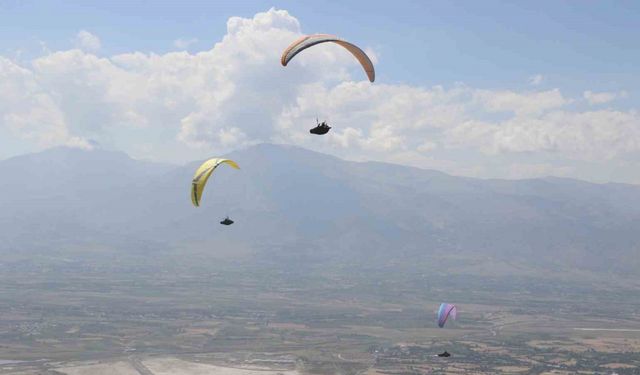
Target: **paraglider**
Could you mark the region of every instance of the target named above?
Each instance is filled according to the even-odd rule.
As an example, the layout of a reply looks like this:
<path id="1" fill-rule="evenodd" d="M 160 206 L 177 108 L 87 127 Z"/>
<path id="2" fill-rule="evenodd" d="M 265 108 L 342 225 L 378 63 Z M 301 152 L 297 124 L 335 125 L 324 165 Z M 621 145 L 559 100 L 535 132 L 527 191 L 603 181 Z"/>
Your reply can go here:
<path id="1" fill-rule="evenodd" d="M 213 172 L 220 164 L 227 164 L 236 169 L 240 169 L 238 165 L 233 161 L 229 159 L 213 158 L 204 162 L 196 171 L 192 180 L 191 197 L 193 205 L 199 207 L 205 185 Z"/>
<path id="2" fill-rule="evenodd" d="M 331 128 L 331 126 L 327 125 L 326 121 L 321 122 L 323 123 L 318 123 L 318 119 L 316 117 L 316 120 L 317 126 L 313 128 L 308 131 L 312 134 L 321 135 L 328 133 Z"/>
<path id="3" fill-rule="evenodd" d="M 370 82 L 374 82 L 375 78 L 375 70 L 372 62 L 363 50 L 351 43 L 341 39 L 334 35 L 322 34 L 314 34 L 301 37 L 286 48 L 281 57 L 281 64 L 285 66 L 299 53 L 306 49 L 321 43 L 331 42 L 339 45 L 348 50 L 359 62 L 367 75 Z"/>
<path id="4" fill-rule="evenodd" d="M 374 82 L 375 78 L 375 69 L 371 60 L 361 48 L 334 35 L 324 34 L 313 34 L 304 36 L 296 40 L 287 47 L 282 54 L 281 59 L 282 66 L 286 66 L 296 55 L 305 50 L 316 45 L 329 42 L 337 44 L 350 52 L 358 61 L 364 70 L 370 82 Z M 324 121 L 308 131 L 312 134 L 321 135 L 328 133 L 331 127 Z"/>
<path id="5" fill-rule="evenodd" d="M 233 220 L 229 219 L 228 215 L 224 220 L 219 223 L 226 226 L 233 224 L 234 222 Z"/>
<path id="6" fill-rule="evenodd" d="M 446 303 L 441 303 L 437 315 L 437 321 L 439 328 L 443 328 L 449 317 L 453 318 L 455 321 L 457 314 L 457 309 L 455 305 Z M 436 355 L 436 356 L 441 357 L 450 357 L 451 355 L 446 351 L 443 352 Z"/>
<path id="7" fill-rule="evenodd" d="M 451 316 L 455 321 L 457 313 L 457 309 L 455 305 L 446 303 L 442 303 L 439 308 L 437 317 L 438 327 L 442 328 Z"/>

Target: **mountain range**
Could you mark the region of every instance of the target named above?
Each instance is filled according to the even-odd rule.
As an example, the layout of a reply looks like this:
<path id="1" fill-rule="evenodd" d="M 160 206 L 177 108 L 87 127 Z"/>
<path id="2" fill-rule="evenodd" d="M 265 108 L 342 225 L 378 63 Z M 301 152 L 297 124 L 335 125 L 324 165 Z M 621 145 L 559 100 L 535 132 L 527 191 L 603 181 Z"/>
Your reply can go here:
<path id="1" fill-rule="evenodd" d="M 600 273 L 634 273 L 640 266 L 640 186 L 620 184 L 597 184 L 555 177 L 520 180 L 477 179 L 453 176 L 440 172 L 377 162 L 353 162 L 292 146 L 261 144 L 224 155 L 239 163 L 241 171 L 221 166 L 210 179 L 199 208 L 190 205 L 190 182 L 200 161 L 178 166 L 135 160 L 121 152 L 57 148 L 0 161 L 0 252 L 41 253 L 56 249 L 101 246 L 120 251 L 186 251 L 192 247 L 218 254 L 248 254 L 259 259 L 329 263 L 351 262 L 382 265 L 397 262 L 412 264 L 435 261 L 463 264 L 470 270 L 477 264 L 507 264 L 526 269 L 581 270 Z M 217 224 L 228 214 L 236 223 L 228 228 Z"/>

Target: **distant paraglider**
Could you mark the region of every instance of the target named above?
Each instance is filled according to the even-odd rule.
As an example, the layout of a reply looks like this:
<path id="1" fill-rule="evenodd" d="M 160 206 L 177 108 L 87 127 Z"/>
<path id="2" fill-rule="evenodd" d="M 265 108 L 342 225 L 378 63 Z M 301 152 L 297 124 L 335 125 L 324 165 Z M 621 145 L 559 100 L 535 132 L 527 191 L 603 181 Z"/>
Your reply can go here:
<path id="1" fill-rule="evenodd" d="M 331 128 L 331 126 L 327 125 L 326 120 L 321 123 L 319 123 L 317 117 L 316 120 L 317 125 L 309 131 L 311 134 L 322 135 L 328 133 Z"/>
<path id="2" fill-rule="evenodd" d="M 442 303 L 440 306 L 437 317 L 438 327 L 442 328 L 450 317 L 455 320 L 457 315 L 457 309 L 455 305 L 446 303 Z"/>
<path id="3" fill-rule="evenodd" d="M 220 224 L 227 226 L 232 224 L 235 222 L 232 220 L 227 216 L 225 219 L 220 222 Z"/>
<path id="4" fill-rule="evenodd" d="M 220 164 L 227 164 L 236 169 L 240 169 L 238 165 L 233 161 L 229 159 L 213 158 L 204 162 L 196 171 L 192 181 L 191 196 L 192 202 L 194 206 L 199 207 L 205 185 L 213 172 Z"/>
<path id="5" fill-rule="evenodd" d="M 286 48 L 281 57 L 281 64 L 285 66 L 299 53 L 306 49 L 321 43 L 331 42 L 339 45 L 348 50 L 359 62 L 363 68 L 370 82 L 374 82 L 375 78 L 375 70 L 372 62 L 363 50 L 351 43 L 341 39 L 334 35 L 322 34 L 314 34 L 301 37 Z"/>
<path id="6" fill-rule="evenodd" d="M 437 318 L 438 327 L 443 328 L 445 324 L 450 317 L 455 320 L 457 316 L 457 309 L 455 305 L 446 303 L 442 303 L 438 311 Z M 446 351 L 442 353 L 436 355 L 439 357 L 450 357 L 451 355 Z"/>

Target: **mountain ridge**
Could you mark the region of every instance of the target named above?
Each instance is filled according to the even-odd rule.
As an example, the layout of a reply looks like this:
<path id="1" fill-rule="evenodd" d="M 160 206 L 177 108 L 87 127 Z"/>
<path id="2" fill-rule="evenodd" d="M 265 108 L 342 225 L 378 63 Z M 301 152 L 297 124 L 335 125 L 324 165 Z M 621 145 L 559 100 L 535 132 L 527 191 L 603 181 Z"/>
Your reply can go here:
<path id="1" fill-rule="evenodd" d="M 640 187 L 622 184 L 596 184 L 573 179 L 551 178 L 517 180 L 485 179 L 452 176 L 442 172 L 379 162 L 353 162 L 294 146 L 262 144 L 231 152 L 224 156 L 237 160 L 242 170 L 220 167 L 208 185 L 200 208 L 192 207 L 189 198 L 190 181 L 198 161 L 176 166 L 134 160 L 123 153 L 100 150 L 88 151 L 61 148 L 0 161 L 0 238 L 4 243 L 14 247 L 44 251 L 49 247 L 104 245 L 121 250 L 150 245 L 159 249 L 210 248 L 213 253 L 224 248 L 251 249 L 257 259 L 295 259 L 300 254 L 306 254 L 318 262 L 373 262 L 382 265 L 399 260 L 418 263 L 453 255 L 469 260 L 491 258 L 543 267 L 552 265 L 603 272 L 630 272 L 640 264 L 637 256 L 640 240 Z M 216 223 L 226 215 L 231 215 L 237 223 L 224 229 Z"/>

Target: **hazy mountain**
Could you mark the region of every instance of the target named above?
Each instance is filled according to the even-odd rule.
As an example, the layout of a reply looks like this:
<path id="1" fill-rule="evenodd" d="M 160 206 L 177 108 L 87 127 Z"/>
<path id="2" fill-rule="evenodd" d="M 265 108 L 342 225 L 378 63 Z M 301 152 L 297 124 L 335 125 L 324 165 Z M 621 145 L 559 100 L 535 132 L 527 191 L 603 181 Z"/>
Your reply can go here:
<path id="1" fill-rule="evenodd" d="M 72 246 L 103 246 L 119 251 L 178 251 L 195 247 L 215 252 L 249 251 L 257 259 L 289 260 L 323 262 L 355 261 L 382 264 L 399 261 L 416 262 L 450 256 L 471 266 L 481 258 L 496 263 L 509 262 L 536 267 L 576 268 L 603 271 L 633 272 L 640 264 L 640 187 L 617 184 L 593 184 L 569 179 L 551 178 L 512 181 L 463 178 L 432 171 L 381 163 L 356 163 L 294 147 L 264 144 L 228 154 L 243 168 L 238 171 L 223 166 L 217 170 L 206 191 L 200 208 L 191 207 L 189 192 L 192 175 L 199 162 L 177 167 L 134 160 L 123 153 L 60 148 L 0 161 L 0 247 L 1 251 L 44 251 Z M 227 214 L 237 221 L 233 226 L 223 227 L 217 223 Z"/>

